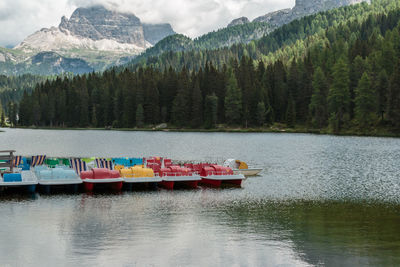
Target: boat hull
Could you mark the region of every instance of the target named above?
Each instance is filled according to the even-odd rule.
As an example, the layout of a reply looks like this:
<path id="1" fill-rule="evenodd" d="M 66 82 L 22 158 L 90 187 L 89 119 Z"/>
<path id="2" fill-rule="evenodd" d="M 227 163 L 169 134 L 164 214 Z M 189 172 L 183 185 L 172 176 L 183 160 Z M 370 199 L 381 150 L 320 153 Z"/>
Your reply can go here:
<path id="1" fill-rule="evenodd" d="M 234 174 L 241 174 L 247 177 L 251 176 L 255 176 L 259 175 L 259 174 L 262 170 L 263 169 L 259 169 L 253 168 L 255 169 L 234 169 Z"/>
<path id="2" fill-rule="evenodd" d="M 22 171 L 21 174 L 22 181 L 4 182 L 2 179 L 0 182 L 0 186 L 4 191 L 8 188 L 13 189 L 17 189 L 17 190 L 21 189 L 30 193 L 34 193 L 36 191 L 36 187 L 38 183 L 37 177 L 36 176 L 34 172 L 30 171 Z"/>
<path id="3" fill-rule="evenodd" d="M 240 187 L 242 183 L 242 182 L 245 178 L 245 176 L 241 174 L 235 174 L 233 175 L 214 175 L 202 177 L 201 184 L 212 187 L 220 187 L 224 185 L 229 186 L 233 186 Z"/>
<path id="4" fill-rule="evenodd" d="M 121 191 L 123 186 L 123 179 L 121 178 L 110 178 L 108 179 L 84 179 L 83 181 L 83 185 L 86 192 L 91 192 L 97 188 L 104 187 L 110 188 L 111 190 L 116 191 Z"/>
<path id="5" fill-rule="evenodd" d="M 194 176 L 167 176 L 161 177 L 162 181 L 159 183 L 161 187 L 166 188 L 164 189 L 172 190 L 177 186 L 182 186 L 190 188 L 197 188 L 198 186 L 199 181 L 201 181 L 201 177 L 197 175 L 192 175 Z"/>

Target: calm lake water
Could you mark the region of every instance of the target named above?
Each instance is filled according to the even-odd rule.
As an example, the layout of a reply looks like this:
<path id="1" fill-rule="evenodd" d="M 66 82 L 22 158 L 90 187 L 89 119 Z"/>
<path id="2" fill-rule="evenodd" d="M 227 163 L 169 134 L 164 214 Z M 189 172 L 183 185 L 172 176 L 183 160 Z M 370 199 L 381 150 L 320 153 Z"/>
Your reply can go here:
<path id="1" fill-rule="evenodd" d="M 292 134 L 186 133 L 148 132 L 78 131 L 59 131 L 4 129 L 5 133 L 0 133 L 0 149 L 14 149 L 22 155 L 45 154 L 52 156 L 99 156 L 106 157 L 129 156 L 137 157 L 158 155 L 178 160 L 209 161 L 221 162 L 227 158 L 237 158 L 265 169 L 260 177 L 246 179 L 242 189 L 210 189 L 145 192 L 126 192 L 116 195 L 87 194 L 65 195 L 0 196 L 0 265 L 61 266 L 304 266 L 400 266 L 400 139 L 340 137 Z"/>

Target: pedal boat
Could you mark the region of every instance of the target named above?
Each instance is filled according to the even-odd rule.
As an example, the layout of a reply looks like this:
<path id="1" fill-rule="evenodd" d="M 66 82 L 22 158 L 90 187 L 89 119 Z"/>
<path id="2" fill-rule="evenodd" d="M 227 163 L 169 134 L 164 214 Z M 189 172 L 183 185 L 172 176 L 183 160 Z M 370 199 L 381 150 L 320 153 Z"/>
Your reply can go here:
<path id="1" fill-rule="evenodd" d="M 12 173 L 7 172 L 2 174 L 0 178 L 0 187 L 3 191 L 4 190 L 8 188 L 16 188 L 25 190 L 31 193 L 34 193 L 36 189 L 37 183 L 38 185 L 38 180 L 34 172 L 30 170 L 22 170 L 18 168 L 14 168 Z"/>
<path id="2" fill-rule="evenodd" d="M 197 188 L 198 184 L 201 179 L 200 175 L 188 168 L 173 165 L 168 167 L 160 169 L 160 176 L 162 179 L 161 186 L 169 190 L 173 190 L 176 185 L 181 185 L 185 187 L 193 188 Z"/>
<path id="3" fill-rule="evenodd" d="M 56 188 L 54 187 L 61 188 L 72 187 L 76 191 L 78 190 L 78 186 L 83 183 L 81 179 L 73 169 L 66 166 L 58 166 L 54 168 L 50 168 L 46 166 L 42 165 L 43 166 L 38 166 L 34 168 L 38 181 L 39 186 L 44 187 L 47 192 L 50 193 L 51 188 Z"/>
<path id="4" fill-rule="evenodd" d="M 90 192 L 94 190 L 97 187 L 103 186 L 111 188 L 114 191 L 120 191 L 122 188 L 124 179 L 120 175 L 119 171 L 102 168 L 95 168 L 88 171 L 81 172 L 80 177 L 82 179 L 85 191 Z"/>
<path id="5" fill-rule="evenodd" d="M 204 166 L 201 170 L 200 175 L 202 179 L 200 183 L 207 186 L 216 187 L 220 187 L 223 185 L 240 187 L 245 177 L 243 174 L 235 174 L 231 168 L 218 165 L 212 165 L 208 166 Z"/>
<path id="6" fill-rule="evenodd" d="M 264 169 L 260 168 L 249 168 L 249 166 L 245 162 L 238 160 L 233 159 L 229 159 L 224 162 L 224 167 L 228 167 L 232 169 L 234 174 L 241 174 L 247 177 L 254 176 L 256 176 Z"/>

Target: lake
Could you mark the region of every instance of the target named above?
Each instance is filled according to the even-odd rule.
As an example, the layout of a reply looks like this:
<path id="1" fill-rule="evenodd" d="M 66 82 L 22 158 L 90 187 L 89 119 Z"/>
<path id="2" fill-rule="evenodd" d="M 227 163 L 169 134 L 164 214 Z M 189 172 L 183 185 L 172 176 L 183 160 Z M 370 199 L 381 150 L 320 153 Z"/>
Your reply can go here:
<path id="1" fill-rule="evenodd" d="M 400 139 L 388 138 L 340 137 L 299 134 L 131 132 L 2 129 L 0 136 L 1 149 L 14 149 L 21 155 L 45 154 L 49 156 L 75 157 L 161 156 L 179 160 L 222 162 L 226 158 L 236 158 L 265 169 L 260 176 L 245 180 L 241 189 L 203 189 L 193 190 L 124 192 L 120 194 L 22 195 L 4 195 L 0 197 L 0 265 L 67 266 L 97 265 L 102 266 L 173 266 L 400 266 Z"/>

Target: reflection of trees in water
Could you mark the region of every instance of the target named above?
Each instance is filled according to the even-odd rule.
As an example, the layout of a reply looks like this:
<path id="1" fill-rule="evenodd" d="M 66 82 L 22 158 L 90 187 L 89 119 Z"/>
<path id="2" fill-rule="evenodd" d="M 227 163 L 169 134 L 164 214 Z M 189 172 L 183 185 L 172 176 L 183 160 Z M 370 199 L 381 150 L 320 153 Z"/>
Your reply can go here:
<path id="1" fill-rule="evenodd" d="M 400 266 L 400 206 L 394 206 L 374 204 L 331 202 L 312 202 L 264 203 L 248 202 L 222 208 L 231 219 L 225 223 L 230 227 L 234 227 L 237 231 L 247 234 L 252 233 L 260 239 L 273 239 L 290 242 L 297 253 L 303 260 L 313 265 L 338 266 L 352 266 L 381 265 Z"/>
<path id="2" fill-rule="evenodd" d="M 220 262 L 233 263 L 238 260 L 246 266 L 250 262 L 259 263 L 271 260 L 271 257 L 283 257 L 277 251 L 284 251 L 311 265 L 341 266 L 388 265 L 396 266 L 400 264 L 400 206 L 349 202 L 278 202 L 249 199 L 236 200 L 228 191 L 218 191 L 138 193 L 118 196 L 92 196 L 82 195 L 65 227 L 70 229 L 70 251 L 72 257 L 88 255 L 84 262 L 95 263 L 106 254 L 112 254 L 120 259 L 119 263 L 130 262 L 126 259 L 134 259 L 145 264 L 156 263 L 160 264 L 181 265 L 195 260 L 200 264 L 206 265 L 210 263 L 205 255 L 211 255 Z M 104 262 L 113 262 L 107 257 Z"/>
<path id="3" fill-rule="evenodd" d="M 84 262 L 94 263 L 100 261 L 100 258 L 106 258 L 104 262 L 108 262 L 112 257 L 121 256 L 120 260 L 138 258 L 139 250 L 133 248 L 145 248 L 155 246 L 155 239 L 168 239 L 168 233 L 162 230 L 176 227 L 183 218 L 176 214 L 173 206 L 168 203 L 168 199 L 164 199 L 161 203 L 157 196 L 158 192 L 152 193 L 146 192 L 142 193 L 136 192 L 134 194 L 120 195 L 80 195 L 81 198 L 74 208 L 70 221 L 65 223 L 64 226 L 69 228 L 70 242 L 69 252 L 74 259 L 79 255 L 88 257 Z M 151 258 L 155 253 L 152 248 L 139 256 Z"/>

